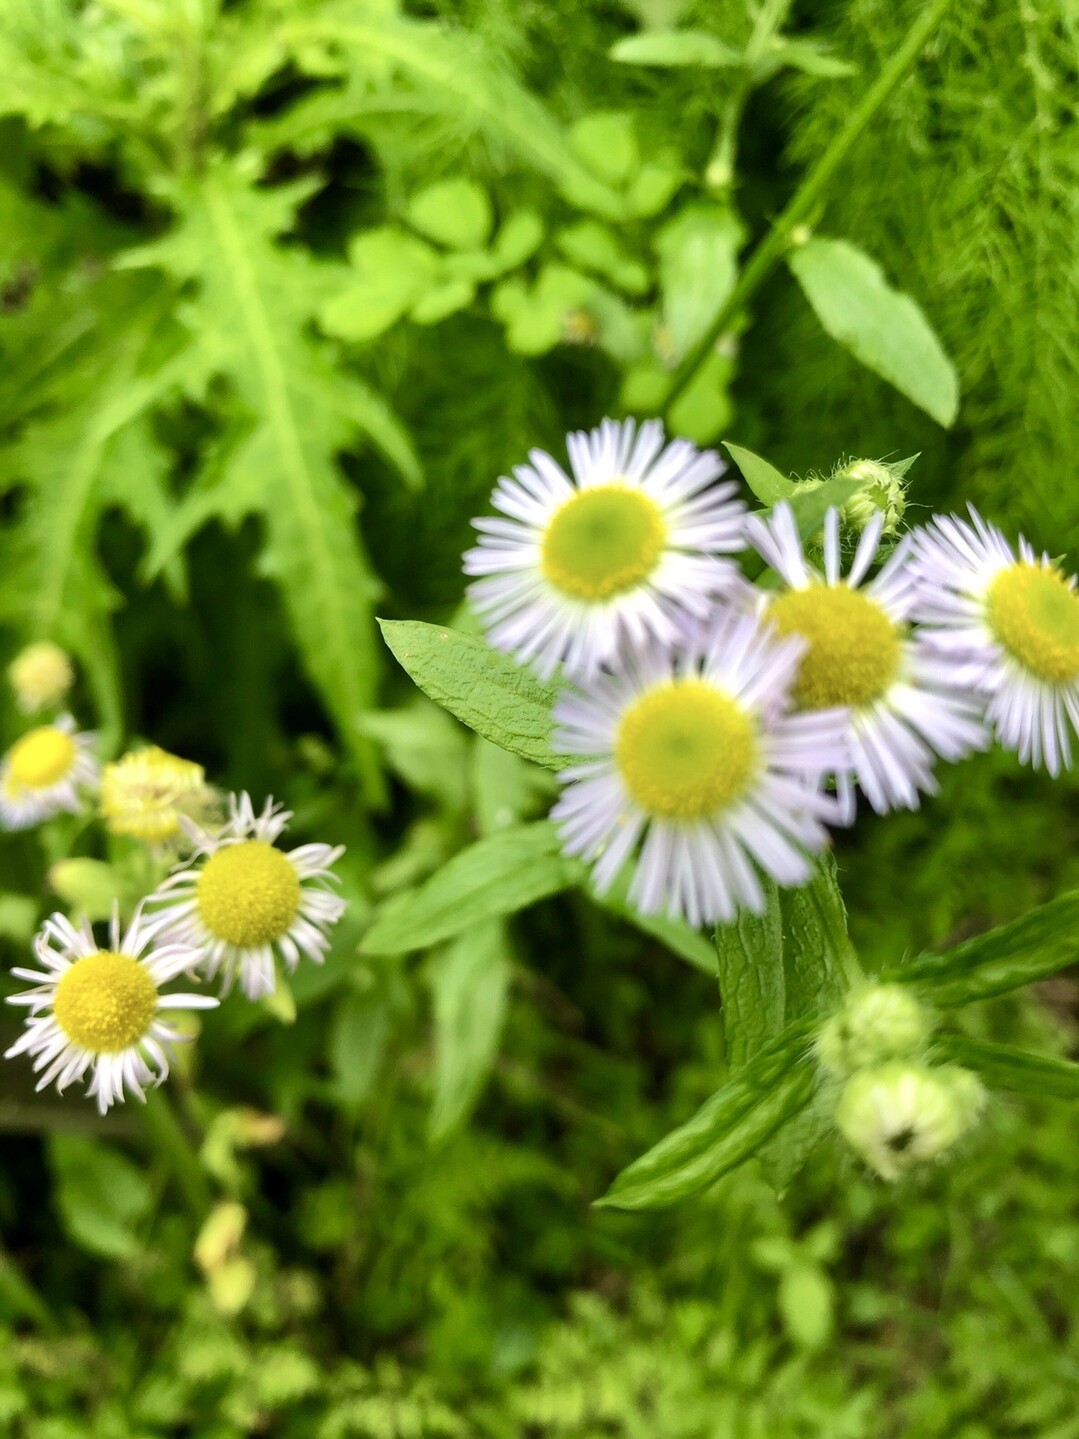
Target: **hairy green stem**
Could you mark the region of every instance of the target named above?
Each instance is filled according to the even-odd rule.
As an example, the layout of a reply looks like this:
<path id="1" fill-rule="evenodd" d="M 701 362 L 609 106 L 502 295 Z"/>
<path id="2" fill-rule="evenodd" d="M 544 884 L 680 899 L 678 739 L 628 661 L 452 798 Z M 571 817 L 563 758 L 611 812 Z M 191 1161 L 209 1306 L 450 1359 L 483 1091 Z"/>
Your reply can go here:
<path id="1" fill-rule="evenodd" d="M 746 46 L 737 80 L 733 83 L 721 116 L 716 143 L 705 173 L 705 183 L 713 190 L 726 190 L 731 184 L 735 175 L 737 138 L 744 109 L 758 77 L 759 70 L 773 39 L 784 23 L 793 0 L 764 0 Z"/>
<path id="2" fill-rule="evenodd" d="M 149 1091 L 143 1111 L 146 1131 L 152 1147 L 167 1166 L 195 1218 L 200 1221 L 206 1218 L 212 1203 L 212 1193 L 195 1150 L 189 1140 L 165 1092 L 159 1089 Z"/>
<path id="3" fill-rule="evenodd" d="M 951 4 L 951 0 L 931 0 L 900 46 L 807 175 L 771 229 L 753 253 L 732 292 L 707 331 L 675 373 L 664 404 L 667 413 L 690 384 L 720 336 L 770 272 L 789 242 L 792 231 L 803 222 L 820 200 L 829 182 L 867 127 L 903 79 Z"/>

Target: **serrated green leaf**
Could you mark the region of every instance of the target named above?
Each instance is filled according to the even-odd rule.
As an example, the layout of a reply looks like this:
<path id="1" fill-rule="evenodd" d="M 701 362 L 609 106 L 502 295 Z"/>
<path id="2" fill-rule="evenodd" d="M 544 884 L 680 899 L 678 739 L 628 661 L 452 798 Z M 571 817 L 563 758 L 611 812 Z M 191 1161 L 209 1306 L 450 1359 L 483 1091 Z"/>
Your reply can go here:
<path id="1" fill-rule="evenodd" d="M 807 1057 L 812 1026 L 800 1022 L 759 1052 L 739 1073 L 710 1098 L 687 1124 L 678 1128 L 618 1175 L 600 1205 L 631 1209 L 664 1207 L 701 1190 L 754 1155 L 760 1146 L 809 1103 L 818 1084 L 816 1068 Z"/>
<path id="2" fill-rule="evenodd" d="M 959 406 L 958 376 L 927 319 L 913 299 L 891 287 L 876 262 L 846 241 L 815 238 L 788 254 L 787 262 L 826 332 L 843 345 L 866 367 L 878 374 L 946 428 L 953 423 Z"/>
<path id="3" fill-rule="evenodd" d="M 781 473 L 768 462 L 751 451 L 724 440 L 724 446 L 733 458 L 752 493 L 765 505 L 770 507 L 783 499 L 789 498 L 795 492 L 795 482 Z"/>
<path id="4" fill-rule="evenodd" d="M 393 905 L 384 907 L 360 947 L 367 954 L 395 954 L 432 946 L 488 920 L 510 914 L 579 882 L 581 866 L 563 856 L 555 826 L 543 821 L 483 838 L 459 853 L 411 896 L 395 898 Z"/>
<path id="5" fill-rule="evenodd" d="M 408 204 L 407 215 L 410 224 L 428 238 L 452 249 L 463 250 L 480 248 L 485 244 L 490 234 L 493 219 L 490 201 L 486 191 L 474 181 L 464 178 L 456 178 L 434 183 L 415 193 Z"/>
<path id="6" fill-rule="evenodd" d="M 940 1058 L 977 1072 L 991 1088 L 1039 1097 L 1050 1096 L 1069 1099 L 1079 1098 L 1079 1064 L 1059 1057 L 1035 1054 L 1011 1045 L 980 1041 L 960 1034 L 946 1033 L 937 1036 L 933 1052 Z"/>
<path id="7" fill-rule="evenodd" d="M 742 63 L 742 56 L 739 51 L 707 32 L 688 29 L 675 30 L 650 30 L 622 38 L 613 45 L 608 53 L 610 58 L 620 63 L 670 68 L 690 66 L 712 68 L 739 67 Z"/>
<path id="8" fill-rule="evenodd" d="M 921 955 L 888 973 L 885 978 L 910 985 L 928 1004 L 943 1008 L 959 1006 L 1014 990 L 1058 972 L 1079 959 L 1079 891 L 1071 891 L 1029 912 L 1020 919 L 966 941 L 944 952 Z"/>
<path id="9" fill-rule="evenodd" d="M 464 933 L 432 961 L 431 970 L 435 1023 L 434 1092 L 428 1132 L 433 1143 L 442 1140 L 461 1124 L 475 1104 L 496 1058 L 507 1002 L 510 970 L 507 937 L 502 924 L 492 920 Z"/>
<path id="10" fill-rule="evenodd" d="M 476 732 L 518 756 L 556 771 L 575 761 L 570 757 L 557 755 L 551 748 L 552 712 L 557 693 L 556 686 L 541 683 L 531 671 L 490 648 L 481 640 L 446 628 L 415 621 L 379 621 L 384 639 L 400 664 L 425 693 Z"/>

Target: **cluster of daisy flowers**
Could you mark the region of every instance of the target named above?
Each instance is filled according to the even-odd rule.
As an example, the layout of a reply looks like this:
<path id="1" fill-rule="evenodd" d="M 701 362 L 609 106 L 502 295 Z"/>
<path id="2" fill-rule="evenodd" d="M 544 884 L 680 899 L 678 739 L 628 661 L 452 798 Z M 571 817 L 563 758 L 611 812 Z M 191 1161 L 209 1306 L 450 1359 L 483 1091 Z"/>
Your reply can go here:
<path id="1" fill-rule="evenodd" d="M 852 823 L 860 794 L 877 813 L 913 807 L 936 790 L 935 766 L 998 742 L 1055 775 L 1071 761 L 1071 732 L 1079 729 L 1079 595 L 1055 562 L 1020 540 L 1017 550 L 981 516 L 935 518 L 882 555 L 885 513 L 862 505 L 860 537 L 846 564 L 839 510 L 827 510 L 819 547 L 811 549 L 788 502 L 751 515 L 717 455 L 678 438 L 666 444 L 661 423 L 605 420 L 598 429 L 568 436 L 569 473 L 541 450 L 499 482 L 491 499 L 498 516 L 474 520 L 479 542 L 463 556 L 471 603 L 492 645 L 561 685 L 553 747 L 578 761 L 561 773 L 562 792 L 553 810 L 567 852 L 593 863 L 597 890 L 606 891 L 626 864 L 634 864 L 629 897 L 643 913 L 662 911 L 698 926 L 764 908 L 763 873 L 785 887 L 805 882 L 832 826 Z M 738 559 L 754 553 L 768 569 L 752 584 Z"/>
<path id="2" fill-rule="evenodd" d="M 24 1029 L 5 1057 L 30 1056 L 40 1090 L 53 1083 L 60 1090 L 81 1079 L 102 1113 L 129 1094 L 139 1098 L 167 1077 L 172 1046 L 191 1035 L 169 1021 L 175 1013 L 216 1007 L 219 999 L 193 989 L 169 990 L 174 981 L 218 981 L 223 994 L 236 985 L 253 1001 L 274 992 L 278 957 L 291 973 L 303 957 L 322 963 L 346 903 L 331 890 L 332 867 L 344 850 L 317 842 L 286 850 L 278 845 L 292 815 L 269 799 L 258 813 L 247 794 L 229 797 L 227 816 L 213 823 L 217 802 L 201 767 L 150 745 L 101 768 L 94 754 L 95 735 L 78 732 L 70 716 L 62 715 L 51 723 L 36 726 L 14 743 L 0 767 L 0 825 L 8 829 L 28 828 L 63 812 L 79 813 L 91 795 L 109 831 L 145 842 L 160 859 L 184 857 L 139 906 L 125 931 L 114 909 L 107 945 L 102 948 L 85 918 L 76 925 L 59 912 L 46 921 L 33 943 L 38 968 L 15 967 L 11 973 L 31 986 L 7 1001 L 28 1011 Z M 26 684 L 27 665 L 21 674 L 9 671 L 23 710 L 58 702 L 66 690 L 37 701 Z M 57 679 L 59 671 L 40 665 L 31 678 Z"/>

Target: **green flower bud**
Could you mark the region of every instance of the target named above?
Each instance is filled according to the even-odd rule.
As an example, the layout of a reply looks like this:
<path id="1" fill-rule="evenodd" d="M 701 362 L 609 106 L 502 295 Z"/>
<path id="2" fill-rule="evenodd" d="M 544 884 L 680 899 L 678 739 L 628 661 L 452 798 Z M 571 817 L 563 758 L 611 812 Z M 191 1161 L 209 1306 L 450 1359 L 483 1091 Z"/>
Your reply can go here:
<path id="1" fill-rule="evenodd" d="M 838 469 L 832 478 L 845 478 L 858 481 L 862 488 L 842 507 L 842 518 L 848 527 L 860 533 L 879 512 L 884 516 L 883 539 L 895 538 L 906 510 L 904 475 L 907 466 L 892 466 L 872 460 L 858 459 Z"/>
<path id="2" fill-rule="evenodd" d="M 921 1050 L 932 1028 L 932 1017 L 905 987 L 895 984 L 869 984 L 851 993 L 840 1011 L 825 1023 L 817 1039 L 817 1054 L 823 1066 L 837 1078 L 846 1078 L 858 1070 L 895 1058 L 911 1056 Z"/>
<path id="3" fill-rule="evenodd" d="M 836 1110 L 836 1124 L 850 1144 L 883 1179 L 895 1180 L 908 1170 L 932 1160 L 949 1150 L 975 1123 L 985 1103 L 985 1094 L 979 1080 L 972 1073 L 953 1066 L 934 1068 L 899 1060 L 857 1073 L 846 1083 Z"/>

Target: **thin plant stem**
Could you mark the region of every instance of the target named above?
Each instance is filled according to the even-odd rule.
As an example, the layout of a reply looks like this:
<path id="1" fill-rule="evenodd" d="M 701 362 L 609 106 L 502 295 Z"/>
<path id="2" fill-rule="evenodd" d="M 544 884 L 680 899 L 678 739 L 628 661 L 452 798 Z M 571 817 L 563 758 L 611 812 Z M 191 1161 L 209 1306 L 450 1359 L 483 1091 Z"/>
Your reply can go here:
<path id="1" fill-rule="evenodd" d="M 146 1132 L 153 1148 L 165 1163 L 195 1218 L 201 1221 L 206 1217 L 212 1204 L 213 1196 L 195 1150 L 187 1136 L 164 1090 L 150 1090 L 143 1110 Z"/>
<path id="2" fill-rule="evenodd" d="M 674 376 L 663 407 L 667 412 L 692 382 L 698 370 L 720 336 L 770 272 L 788 244 L 793 230 L 806 219 L 820 200 L 830 180 L 873 119 L 903 79 L 950 6 L 952 0 L 931 0 L 905 37 L 902 44 L 851 113 L 848 120 L 817 160 L 765 238 L 757 246 L 734 288 L 704 336 L 684 360 Z"/>

